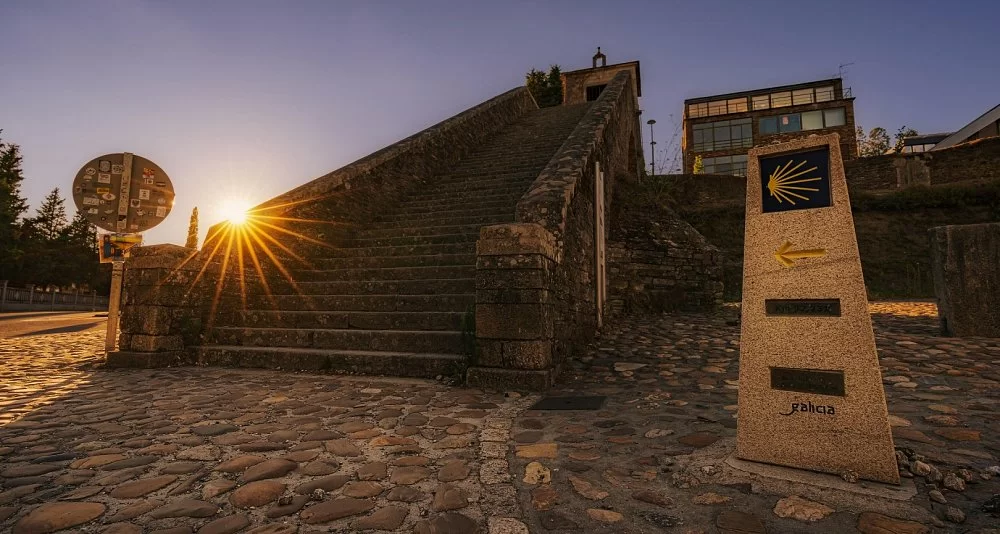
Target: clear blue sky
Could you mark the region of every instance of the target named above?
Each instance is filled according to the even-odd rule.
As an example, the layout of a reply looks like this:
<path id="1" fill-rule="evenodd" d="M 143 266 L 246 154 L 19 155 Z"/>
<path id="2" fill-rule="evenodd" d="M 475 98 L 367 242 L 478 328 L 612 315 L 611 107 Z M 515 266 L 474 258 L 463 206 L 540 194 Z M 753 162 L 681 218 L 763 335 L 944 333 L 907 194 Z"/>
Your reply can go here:
<path id="1" fill-rule="evenodd" d="M 33 207 L 56 185 L 67 193 L 75 172 L 88 160 L 104 153 L 128 151 L 153 159 L 171 176 L 178 194 L 174 211 L 164 223 L 147 233 L 147 243 L 184 241 L 189 210 L 197 205 L 202 213 L 202 232 L 218 219 L 219 200 L 239 195 L 257 203 L 343 165 L 519 84 L 528 68 L 558 63 L 566 70 L 587 67 L 596 46 L 601 45 L 612 63 L 636 59 L 642 61 L 644 119 L 656 118 L 659 147 L 668 144 L 684 98 L 832 77 L 847 62 L 846 85 L 853 86 L 859 123 L 867 127 L 881 125 L 892 131 L 903 124 L 925 132 L 955 130 L 1000 102 L 1000 3 L 994 0 L 785 2 L 757 1 L 626 2 L 544 1 L 369 1 L 3 0 L 0 4 L 0 120 L 4 140 L 22 145 L 25 161 L 25 191 Z"/>

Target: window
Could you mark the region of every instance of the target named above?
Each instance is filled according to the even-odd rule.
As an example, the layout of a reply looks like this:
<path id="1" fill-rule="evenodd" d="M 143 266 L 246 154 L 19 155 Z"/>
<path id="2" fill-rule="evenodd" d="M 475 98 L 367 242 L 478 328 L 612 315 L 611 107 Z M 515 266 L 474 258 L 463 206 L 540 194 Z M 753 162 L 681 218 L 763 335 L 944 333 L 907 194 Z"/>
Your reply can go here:
<path id="1" fill-rule="evenodd" d="M 788 115 L 782 115 L 778 117 L 779 131 L 782 133 L 800 131 L 801 129 L 801 114 L 790 114 Z"/>
<path id="2" fill-rule="evenodd" d="M 802 130 L 808 130 L 823 129 L 823 111 L 811 111 L 809 112 L 805 112 L 801 114 L 801 126 Z"/>
<path id="3" fill-rule="evenodd" d="M 708 103 L 701 103 L 699 104 L 690 104 L 688 107 L 688 116 L 692 118 L 703 117 L 708 115 Z"/>
<path id="4" fill-rule="evenodd" d="M 816 102 L 820 102 L 831 101 L 835 99 L 834 86 L 826 86 L 824 87 L 819 87 L 815 88 L 816 96 Z"/>
<path id="5" fill-rule="evenodd" d="M 744 112 L 748 111 L 747 104 L 747 100 L 744 96 L 743 98 L 728 99 L 727 104 L 728 113 L 735 113 Z"/>
<path id="6" fill-rule="evenodd" d="M 734 156 L 723 156 L 711 158 L 703 158 L 702 162 L 704 174 L 728 174 L 738 176 L 745 176 L 747 167 L 747 155 L 736 155 Z"/>
<path id="7" fill-rule="evenodd" d="M 759 134 L 774 134 L 778 133 L 777 117 L 764 117 L 760 119 L 759 126 Z"/>
<path id="8" fill-rule="evenodd" d="M 824 110 L 824 117 L 825 127 L 842 126 L 846 124 L 845 113 L 845 108 L 835 108 L 833 109 Z"/>
<path id="9" fill-rule="evenodd" d="M 597 100 L 607 85 L 605 84 L 601 85 L 593 86 L 588 86 L 586 89 L 586 101 L 593 101 Z"/>
<path id="10" fill-rule="evenodd" d="M 829 109 L 767 117 L 760 117 L 759 122 L 759 134 L 767 134 L 784 133 L 813 130 L 846 125 L 845 108 L 840 108 Z"/>
<path id="11" fill-rule="evenodd" d="M 714 101 L 708 103 L 708 110 L 710 116 L 715 115 L 721 115 L 727 113 L 727 101 Z"/>
<path id="12" fill-rule="evenodd" d="M 793 105 L 798 105 L 809 104 L 813 103 L 814 99 L 814 90 L 811 88 L 805 89 L 793 91 L 792 96 L 793 101 Z"/>
<path id="13" fill-rule="evenodd" d="M 770 95 L 772 108 L 784 107 L 792 105 L 792 92 L 779 92 L 777 93 L 773 93 Z"/>
<path id="14" fill-rule="evenodd" d="M 752 105 L 754 110 L 770 109 L 770 100 L 769 95 L 761 95 L 759 96 L 752 96 Z"/>
<path id="15" fill-rule="evenodd" d="M 753 145 L 751 119 L 737 119 L 726 121 L 719 121 L 708 123 L 696 124 L 692 126 L 692 136 L 693 142 L 692 149 L 700 152 L 745 147 L 749 147 Z"/>

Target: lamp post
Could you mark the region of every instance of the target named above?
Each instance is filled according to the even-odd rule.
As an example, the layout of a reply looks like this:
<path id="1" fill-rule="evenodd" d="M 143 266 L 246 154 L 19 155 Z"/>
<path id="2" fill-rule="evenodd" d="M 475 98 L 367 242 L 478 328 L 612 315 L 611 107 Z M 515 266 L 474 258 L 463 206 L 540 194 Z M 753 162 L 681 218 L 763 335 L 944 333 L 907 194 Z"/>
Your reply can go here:
<path id="1" fill-rule="evenodd" d="M 651 119 L 646 122 L 650 127 L 650 134 L 651 156 L 651 175 L 655 175 L 655 142 L 653 134 L 653 126 L 656 122 L 655 119 Z"/>

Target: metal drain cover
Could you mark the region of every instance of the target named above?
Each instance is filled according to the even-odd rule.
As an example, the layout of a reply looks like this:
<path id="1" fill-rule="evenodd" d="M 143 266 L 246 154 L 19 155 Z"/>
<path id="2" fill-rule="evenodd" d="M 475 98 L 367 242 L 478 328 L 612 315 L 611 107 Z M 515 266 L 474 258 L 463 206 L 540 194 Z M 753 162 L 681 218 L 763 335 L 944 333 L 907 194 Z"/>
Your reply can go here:
<path id="1" fill-rule="evenodd" d="M 532 410 L 598 410 L 602 407 L 606 397 L 604 396 L 565 396 L 561 397 L 545 397 L 529 408 Z"/>

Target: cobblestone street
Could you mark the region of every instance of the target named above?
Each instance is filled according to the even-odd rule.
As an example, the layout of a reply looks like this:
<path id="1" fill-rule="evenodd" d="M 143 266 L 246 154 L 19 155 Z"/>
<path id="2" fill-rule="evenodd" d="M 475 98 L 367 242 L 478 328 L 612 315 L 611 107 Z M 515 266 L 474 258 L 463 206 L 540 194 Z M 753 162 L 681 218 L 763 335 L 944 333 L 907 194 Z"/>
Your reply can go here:
<path id="1" fill-rule="evenodd" d="M 735 439 L 739 328 L 734 307 L 715 315 L 668 315 L 625 320 L 609 326 L 590 350 L 568 364 L 553 395 L 606 395 L 607 400 L 599 411 L 524 411 L 538 399 L 455 388 L 427 381 L 205 368 L 107 371 L 99 368 L 102 330 L 0 339 L 0 530 L 18 534 L 73 529 L 86 532 L 349 532 L 371 530 L 426 533 L 612 532 L 745 533 L 841 532 L 886 533 L 950 532 L 995 533 L 1000 513 L 1000 440 L 1000 339 L 938 338 L 934 305 L 923 303 L 876 303 L 871 305 L 897 450 L 904 474 L 917 486 L 913 502 L 925 515 L 881 515 L 822 502 L 822 498 L 763 493 L 756 485 L 728 483 L 717 470 L 699 463 L 699 456 L 731 449 Z"/>

